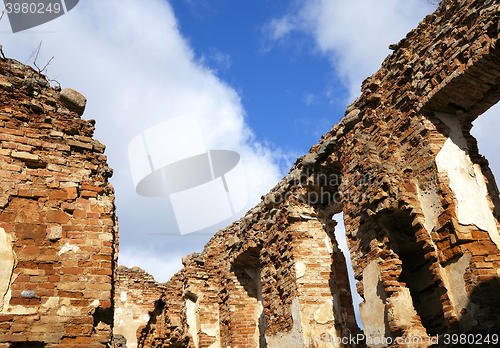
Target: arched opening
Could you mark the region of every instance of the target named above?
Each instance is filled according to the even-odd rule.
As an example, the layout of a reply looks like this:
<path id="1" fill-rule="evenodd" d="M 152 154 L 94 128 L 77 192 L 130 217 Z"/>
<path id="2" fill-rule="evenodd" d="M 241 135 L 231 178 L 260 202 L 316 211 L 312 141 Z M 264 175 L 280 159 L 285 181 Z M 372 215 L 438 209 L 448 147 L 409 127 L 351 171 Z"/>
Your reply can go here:
<path id="1" fill-rule="evenodd" d="M 380 216 L 379 223 L 388 233 L 390 240 L 389 245 L 398 256 L 402 263 L 402 270 L 399 276 L 399 282 L 405 283 L 410 292 L 413 306 L 420 318 L 422 324 L 426 329 L 428 335 L 436 335 L 444 332 L 448 325 L 446 318 L 444 317 L 443 306 L 441 298 L 446 291 L 439 280 L 432 271 L 437 260 L 427 255 L 429 251 L 424 248 L 424 242 L 418 241 L 415 235 L 419 228 L 412 225 L 413 218 L 407 212 L 395 210 Z"/>
<path id="2" fill-rule="evenodd" d="M 259 260 L 260 247 L 248 249 L 236 257 L 232 264 L 230 269 L 231 275 L 224 286 L 224 290 L 222 294 L 222 305 L 221 312 L 223 315 L 221 322 L 221 346 L 236 346 L 255 347 L 266 348 L 267 344 L 265 335 L 267 327 L 264 311 L 261 278 L 261 272 Z"/>

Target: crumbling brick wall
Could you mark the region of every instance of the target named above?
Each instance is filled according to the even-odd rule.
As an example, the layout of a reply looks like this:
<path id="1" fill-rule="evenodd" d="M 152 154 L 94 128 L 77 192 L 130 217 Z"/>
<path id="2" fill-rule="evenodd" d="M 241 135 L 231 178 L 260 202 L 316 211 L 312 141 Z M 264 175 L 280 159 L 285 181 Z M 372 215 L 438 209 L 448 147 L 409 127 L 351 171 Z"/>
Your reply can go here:
<path id="1" fill-rule="evenodd" d="M 139 347 L 159 347 L 163 346 L 180 347 L 271 347 L 286 344 L 292 347 L 301 347 L 305 337 L 319 337 L 326 333 L 331 340 L 361 333 L 355 321 L 345 260 L 338 248 L 334 233 L 335 223 L 331 218 L 333 211 L 327 204 L 311 201 L 305 181 L 310 180 L 297 168 L 284 179 L 253 209 L 242 219 L 216 234 L 206 246 L 202 254 L 192 254 L 183 260 L 185 267 L 166 286 L 166 291 L 162 299 L 161 309 L 140 333 Z"/>
<path id="2" fill-rule="evenodd" d="M 184 310 L 183 293 L 183 275 L 186 270 L 184 269 L 167 282 L 163 293 L 161 297 L 156 303 L 154 311 L 150 312 L 150 319 L 146 325 L 139 328 L 137 334 L 139 346 L 158 347 L 184 347 L 188 345 L 190 339 L 185 331 L 186 314 Z"/>
<path id="3" fill-rule="evenodd" d="M 342 190 L 349 193 L 351 200 L 345 200 L 343 209 L 347 236 L 360 293 L 366 298 L 361 307 L 365 333 L 376 335 L 383 331 L 392 338 L 423 338 L 450 333 L 466 333 L 493 334 L 498 332 L 498 279 L 500 238 L 499 233 L 500 202 L 497 188 L 487 161 L 479 155 L 476 141 L 470 134 L 471 122 L 500 99 L 499 52 L 495 45 L 499 35 L 500 8 L 494 1 L 443 1 L 435 13 L 430 15 L 393 48 L 395 52 L 387 58 L 379 71 L 363 83 L 361 96 L 348 108 L 345 119 L 328 134 L 322 143 L 335 143 L 345 182 Z M 380 286 L 384 291 L 384 298 L 368 300 L 366 286 Z M 358 177 L 370 178 L 375 184 L 355 185 Z M 315 149 L 309 156 L 321 156 Z"/>
<path id="4" fill-rule="evenodd" d="M 309 339 L 326 334 L 331 338 L 344 338 L 359 332 L 354 320 L 345 263 L 335 240 L 333 215 L 343 212 L 349 249 L 359 293 L 363 298 L 361 313 L 366 341 L 356 343 L 375 347 L 383 339 L 387 345 L 405 347 L 428 346 L 437 335 L 442 345 L 445 333 L 490 335 L 499 332 L 500 206 L 499 192 L 487 161 L 479 154 L 476 141 L 469 132 L 475 119 L 500 99 L 500 52 L 498 48 L 500 5 L 490 0 L 444 0 L 434 14 L 428 16 L 400 42 L 390 46 L 394 52 L 385 59 L 380 70 L 363 82 L 361 96 L 347 108 L 345 117 L 298 161 L 287 176 L 243 218 L 214 236 L 201 255 L 188 258 L 184 267 L 165 288 L 169 294 L 155 318 L 140 334 L 139 347 L 179 346 L 200 347 L 302 347 L 349 346 L 341 342 L 324 344 Z M 215 300 L 219 308 L 206 317 L 198 314 L 213 308 Z M 212 302 L 210 307 L 198 301 L 206 293 Z M 201 339 L 205 334 L 214 338 L 204 344 Z M 203 330 L 203 323 L 209 323 L 214 330 Z M 210 324 L 218 319 L 218 327 Z"/>
<path id="5" fill-rule="evenodd" d="M 92 137 L 95 122 L 81 119 L 86 100 L 80 93 L 67 89 L 62 91 L 51 88 L 46 78 L 31 68 L 11 59 L 0 60 L 0 261 L 2 265 L 0 272 L 0 347 L 105 347 L 110 340 L 113 316 L 113 281 L 118 242 L 113 187 L 107 182 L 113 171 L 106 165 L 105 147 Z"/>
<path id="6" fill-rule="evenodd" d="M 137 345 L 137 330 L 142 326 L 146 325 L 150 318 L 149 313 L 155 311 L 155 306 L 163 293 L 163 286 L 155 281 L 153 277 L 138 267 L 128 268 L 120 265 L 116 270 L 115 295 L 114 327 L 113 332 L 115 336 L 120 335 L 124 337 L 128 348 L 135 348 Z"/>

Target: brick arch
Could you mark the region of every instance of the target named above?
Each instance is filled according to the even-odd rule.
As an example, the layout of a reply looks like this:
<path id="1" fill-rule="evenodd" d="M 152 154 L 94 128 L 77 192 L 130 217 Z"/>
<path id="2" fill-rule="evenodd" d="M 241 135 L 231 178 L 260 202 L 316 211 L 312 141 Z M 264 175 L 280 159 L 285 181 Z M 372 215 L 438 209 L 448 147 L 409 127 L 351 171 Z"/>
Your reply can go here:
<path id="1" fill-rule="evenodd" d="M 385 60 L 382 69 L 363 83 L 362 94 L 346 111 L 346 117 L 325 138 L 336 137 L 337 144 L 334 149 L 342 165 L 342 173 L 348 182 L 342 189 L 355 191 L 353 196 L 363 195 L 367 198 L 358 205 L 347 199 L 343 203 L 347 236 L 353 259 L 357 261 L 354 267 L 363 294 L 363 271 L 375 260 L 386 262 L 385 257 L 397 261 L 392 269 L 394 282 L 387 280 L 383 286 L 390 299 L 395 287 L 412 288 L 405 281 L 405 257 L 392 257 L 398 247 L 387 245 L 403 243 L 396 230 L 387 235 L 387 243 L 381 238 L 377 238 L 377 226 L 387 224 L 387 213 L 408 216 L 400 227 L 400 236 L 407 234 L 415 241 L 406 245 L 430 263 L 428 269 L 439 289 L 443 313 L 440 325 L 451 332 L 471 332 L 487 324 L 498 326 L 495 316 L 479 316 L 477 308 L 467 302 L 474 290 L 497 276 L 494 269 L 498 268 L 498 189 L 486 160 L 479 155 L 475 139 L 470 134 L 471 122 L 499 100 L 499 55 L 496 46 L 498 13 L 493 3 L 480 4 L 470 1 L 444 1 L 436 12 L 428 17 L 394 47 L 396 51 Z M 412 324 L 413 319 L 402 322 L 389 319 L 392 332 L 401 337 L 415 335 L 410 328 L 423 324 L 432 335 L 439 330 L 432 329 L 433 314 L 429 313 Z M 356 187 L 354 177 L 361 174 L 376 178 L 375 183 L 366 187 Z M 388 301 L 387 312 L 397 313 L 397 305 Z M 457 173 L 465 167 L 471 173 Z M 439 32 L 435 39 L 428 32 Z M 468 179 L 467 175 L 474 177 L 475 183 Z"/>
<path id="2" fill-rule="evenodd" d="M 342 317 L 342 308 L 317 305 L 326 298 L 333 299 L 338 292 L 345 291 L 340 270 L 345 268 L 345 262 L 326 249 L 335 249 L 332 215 L 342 212 L 358 290 L 365 300 L 362 309 L 368 315 L 375 313 L 376 321 L 363 322 L 364 332 L 369 338 L 416 339 L 412 344 L 392 344 L 400 346 L 427 346 L 427 336 L 442 333 L 486 333 L 487 328 L 498 328 L 498 313 L 487 309 L 498 290 L 497 271 L 500 267 L 500 254 L 498 246 L 499 204 L 498 189 L 486 161 L 479 154 L 476 143 L 470 134 L 471 122 L 500 99 L 500 55 L 496 45 L 499 37 L 500 9 L 494 1 L 444 0 L 434 14 L 428 16 L 400 42 L 391 46 L 393 53 L 386 58 L 380 70 L 363 82 L 360 96 L 346 110 L 345 117 L 326 134 L 257 205 L 240 220 L 216 234 L 204 250 L 205 262 L 199 269 L 218 268 L 217 279 L 223 284 L 230 276 L 228 268 L 235 256 L 255 245 L 262 246 L 259 258 L 263 283 L 264 309 L 267 321 L 266 341 L 269 346 L 276 346 L 293 337 L 303 338 L 293 347 L 312 347 L 321 343 L 303 341 L 315 331 L 311 327 L 342 325 L 349 322 L 349 315 Z M 333 185 L 323 179 L 337 175 L 341 181 Z M 308 278 L 305 272 L 320 269 L 317 276 Z M 469 186 L 482 194 L 466 194 Z M 423 285 L 411 279 L 416 275 Z M 347 308 L 353 304 L 345 303 L 341 307 Z M 422 299 L 432 304 L 430 309 Z M 367 340 L 370 347 L 376 344 Z"/>

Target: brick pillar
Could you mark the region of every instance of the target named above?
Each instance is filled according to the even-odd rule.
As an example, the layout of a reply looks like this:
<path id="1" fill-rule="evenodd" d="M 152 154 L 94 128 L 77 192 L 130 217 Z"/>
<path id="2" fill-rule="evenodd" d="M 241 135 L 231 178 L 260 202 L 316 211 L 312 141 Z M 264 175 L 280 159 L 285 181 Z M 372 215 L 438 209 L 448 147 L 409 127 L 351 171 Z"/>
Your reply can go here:
<path id="1" fill-rule="evenodd" d="M 0 278 L 0 321 L 0 343 L 13 342 L 13 346 L 49 347 L 62 345 L 104 347 L 110 341 L 113 322 L 113 284 L 116 265 L 118 240 L 113 187 L 107 182 L 113 171 L 106 164 L 105 146 L 92 138 L 95 121 L 85 121 L 81 116 L 86 100 L 80 93 L 67 89 L 62 91 L 51 88 L 45 77 L 13 59 L 0 60 L 0 238 L 2 263 L 10 260 Z"/>

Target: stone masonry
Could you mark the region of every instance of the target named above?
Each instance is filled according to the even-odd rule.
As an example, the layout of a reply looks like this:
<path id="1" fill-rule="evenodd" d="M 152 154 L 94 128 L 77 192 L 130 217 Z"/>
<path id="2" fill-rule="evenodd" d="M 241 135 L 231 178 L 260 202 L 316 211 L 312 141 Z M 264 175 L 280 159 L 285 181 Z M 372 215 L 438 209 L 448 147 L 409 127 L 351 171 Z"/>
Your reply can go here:
<path id="1" fill-rule="evenodd" d="M 193 254 L 184 259 L 184 268 L 168 282 L 147 325 L 137 331 L 139 347 L 337 347 L 360 346 L 426 347 L 438 340 L 443 347 L 446 334 L 498 335 L 500 327 L 500 237 L 499 233 L 500 203 L 499 192 L 487 161 L 479 154 L 476 141 L 469 133 L 474 119 L 500 100 L 500 3 L 490 0 L 445 0 L 399 43 L 389 46 L 394 52 L 386 58 L 379 71 L 364 81 L 360 97 L 348 107 L 344 118 L 314 146 L 306 156 L 299 158 L 287 176 L 241 219 L 215 235 L 200 254 Z M 355 322 L 344 257 L 337 246 L 334 215 L 343 212 L 349 249 L 359 293 L 364 300 L 360 307 L 365 340 L 354 344 L 343 339 L 361 333 Z M 328 341 L 314 339 L 324 335 Z"/>
<path id="2" fill-rule="evenodd" d="M 2 59 L 0 63 L 0 321 L 0 347 L 28 348 L 55 347 L 61 348 L 80 347 L 106 347 L 111 338 L 113 319 L 113 277 L 117 256 L 117 226 L 113 189 L 107 181 L 113 171 L 106 165 L 105 147 L 92 138 L 95 122 L 81 119 L 86 101 L 82 95 L 71 89 L 53 89 L 42 74 L 12 59 Z"/>

